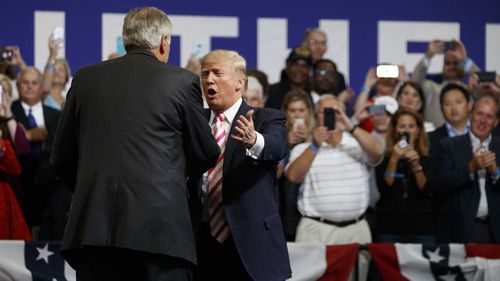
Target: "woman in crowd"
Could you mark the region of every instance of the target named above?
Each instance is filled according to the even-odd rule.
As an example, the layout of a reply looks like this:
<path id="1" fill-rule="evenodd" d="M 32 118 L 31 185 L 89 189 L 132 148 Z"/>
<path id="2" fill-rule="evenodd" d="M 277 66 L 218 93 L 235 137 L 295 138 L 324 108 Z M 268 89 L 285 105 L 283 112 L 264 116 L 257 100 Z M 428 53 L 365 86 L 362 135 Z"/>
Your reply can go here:
<path id="1" fill-rule="evenodd" d="M 31 236 L 16 197 L 11 186 L 11 181 L 13 177 L 19 176 L 21 172 L 21 168 L 14 151 L 11 140 L 11 131 L 16 129 L 16 123 L 13 119 L 12 113 L 10 110 L 10 99 L 9 94 L 4 87 L 4 83 L 1 83 L 2 87 L 2 91 L 0 91 L 1 104 L 0 105 L 0 239 L 25 240 L 31 240 Z"/>
<path id="2" fill-rule="evenodd" d="M 419 113 L 422 118 L 424 116 L 425 106 L 425 97 L 422 88 L 416 83 L 412 81 L 405 81 L 400 87 L 396 95 L 396 99 L 400 106 L 409 108 Z M 425 132 L 431 132 L 435 130 L 435 126 L 430 122 L 424 122 Z"/>
<path id="3" fill-rule="evenodd" d="M 382 163 L 376 167 L 377 185 L 381 195 L 380 199 L 377 204 L 378 221 L 377 221 L 375 241 L 380 242 L 418 243 L 431 244 L 435 243 L 433 232 L 431 193 L 429 174 L 432 170 L 430 158 L 428 156 L 429 145 L 420 114 L 408 108 L 400 108 L 392 118 L 387 132 L 386 147 L 386 155 Z"/>
<path id="4" fill-rule="evenodd" d="M 287 135 L 288 147 L 289 150 L 298 144 L 309 140 L 314 126 L 314 119 L 313 114 L 314 108 L 311 100 L 309 96 L 305 91 L 299 90 L 291 90 L 284 98 L 282 109 L 287 118 L 286 124 L 288 133 Z M 280 205 L 283 227 L 288 241 L 294 241 L 296 232 L 297 225 L 300 220 L 301 216 L 297 208 L 297 198 L 299 185 L 289 182 L 284 175 L 279 179 Z M 280 162 L 281 171 L 286 164 L 287 157 Z"/>
<path id="5" fill-rule="evenodd" d="M 66 90 L 66 86 L 69 80 L 71 73 L 67 59 L 61 58 L 56 59 L 59 46 L 61 43 L 61 39 L 54 40 L 52 36 L 49 39 L 49 47 L 50 53 L 47 64 L 44 71 L 44 90 L 46 94 L 44 104 L 50 107 L 60 110 L 65 101 Z"/>
<path id="6" fill-rule="evenodd" d="M 314 124 L 313 107 L 312 102 L 309 96 L 305 91 L 299 90 L 291 90 L 285 97 L 283 102 L 282 111 L 286 114 L 287 120 L 286 124 L 288 133 L 288 147 L 290 149 L 297 144 L 308 140 L 312 131 L 314 128 Z"/>

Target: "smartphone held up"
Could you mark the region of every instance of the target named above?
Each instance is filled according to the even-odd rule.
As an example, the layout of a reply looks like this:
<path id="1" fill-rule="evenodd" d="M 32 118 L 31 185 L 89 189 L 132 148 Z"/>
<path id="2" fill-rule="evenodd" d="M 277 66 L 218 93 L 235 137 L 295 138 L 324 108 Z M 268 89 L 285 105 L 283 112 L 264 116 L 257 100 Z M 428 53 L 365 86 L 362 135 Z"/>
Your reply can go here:
<path id="1" fill-rule="evenodd" d="M 64 45 L 64 28 L 60 26 L 56 27 L 55 27 L 53 31 L 52 36 L 54 40 L 59 40 L 60 42 L 58 45 L 59 48 L 62 48 Z"/>
<path id="2" fill-rule="evenodd" d="M 12 61 L 13 53 L 13 51 L 7 47 L 5 46 L 0 46 L 0 62 L 8 61 L 8 62 Z"/>
<path id="3" fill-rule="evenodd" d="M 377 66 L 376 71 L 376 76 L 379 78 L 398 78 L 399 76 L 399 69 L 397 65 L 391 64 L 381 64 Z"/>
<path id="4" fill-rule="evenodd" d="M 400 134 L 399 141 L 398 145 L 399 143 L 400 148 L 406 148 L 409 144 L 410 140 L 409 139 L 409 133 L 407 132 L 401 132 Z"/>
<path id="5" fill-rule="evenodd" d="M 324 125 L 329 131 L 331 130 L 335 130 L 335 124 L 336 118 L 334 109 L 332 108 L 326 107 L 328 108 L 324 108 Z"/>

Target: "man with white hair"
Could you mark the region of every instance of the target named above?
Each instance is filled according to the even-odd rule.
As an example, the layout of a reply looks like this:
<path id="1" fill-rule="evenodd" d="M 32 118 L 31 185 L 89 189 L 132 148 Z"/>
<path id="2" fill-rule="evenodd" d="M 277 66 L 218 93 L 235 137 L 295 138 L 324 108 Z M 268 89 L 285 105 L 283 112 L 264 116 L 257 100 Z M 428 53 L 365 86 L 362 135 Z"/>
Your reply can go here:
<path id="1" fill-rule="evenodd" d="M 264 107 L 264 103 L 263 88 L 259 81 L 254 77 L 252 76 L 248 76 L 248 83 L 247 90 L 243 92 L 243 100 L 250 106 L 256 108 L 260 108 Z"/>
<path id="2" fill-rule="evenodd" d="M 171 24 L 166 14 L 157 8 L 146 7 L 131 10 L 125 18 L 123 26 L 123 41 L 127 52 L 125 56 L 83 68 L 74 77 L 56 134 L 54 150 L 51 159 L 68 187 L 73 188 L 73 199 L 62 247 L 62 254 L 75 270 L 77 280 L 192 280 L 194 266 L 197 262 L 194 233 L 190 215 L 190 198 L 195 198 L 195 192 L 186 187 L 186 178 L 198 177 L 215 164 L 220 151 L 210 132 L 204 116 L 199 77 L 193 73 L 171 65 L 166 64 L 169 56 L 171 37 Z"/>

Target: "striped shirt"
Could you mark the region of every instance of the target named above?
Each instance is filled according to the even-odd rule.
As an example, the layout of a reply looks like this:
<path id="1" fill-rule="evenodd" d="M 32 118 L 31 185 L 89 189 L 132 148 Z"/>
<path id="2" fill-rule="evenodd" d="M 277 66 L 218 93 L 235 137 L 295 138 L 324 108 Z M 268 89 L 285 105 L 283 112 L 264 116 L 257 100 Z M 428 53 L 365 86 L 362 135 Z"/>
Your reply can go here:
<path id="1" fill-rule="evenodd" d="M 366 211 L 369 201 L 369 170 L 365 163 L 368 163 L 368 157 L 359 144 L 350 134 L 344 133 L 341 141 L 335 148 L 325 142 L 321 145 L 299 190 L 298 201 L 298 209 L 303 216 L 318 217 L 333 221 L 340 221 L 351 220 L 359 217 Z M 296 159 L 308 148 L 310 143 L 303 143 L 294 147 L 290 155 L 290 161 L 287 167 Z"/>

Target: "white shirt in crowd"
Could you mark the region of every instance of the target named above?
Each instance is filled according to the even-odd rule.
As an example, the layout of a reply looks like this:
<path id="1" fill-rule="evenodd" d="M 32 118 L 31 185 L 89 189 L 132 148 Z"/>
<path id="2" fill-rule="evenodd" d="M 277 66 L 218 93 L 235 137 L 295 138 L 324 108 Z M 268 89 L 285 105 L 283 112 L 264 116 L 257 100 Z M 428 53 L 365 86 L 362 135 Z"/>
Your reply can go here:
<path id="1" fill-rule="evenodd" d="M 366 211 L 369 201 L 369 171 L 367 165 L 368 161 L 368 157 L 359 144 L 349 133 L 344 133 L 341 141 L 335 148 L 326 143 L 322 143 L 299 190 L 298 201 L 298 209 L 303 216 L 318 217 L 333 221 L 343 221 L 355 219 L 359 217 Z M 286 168 L 296 159 L 309 147 L 310 143 L 303 143 L 294 147 L 291 152 L 289 163 Z"/>

